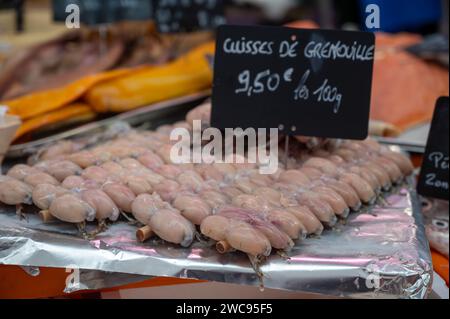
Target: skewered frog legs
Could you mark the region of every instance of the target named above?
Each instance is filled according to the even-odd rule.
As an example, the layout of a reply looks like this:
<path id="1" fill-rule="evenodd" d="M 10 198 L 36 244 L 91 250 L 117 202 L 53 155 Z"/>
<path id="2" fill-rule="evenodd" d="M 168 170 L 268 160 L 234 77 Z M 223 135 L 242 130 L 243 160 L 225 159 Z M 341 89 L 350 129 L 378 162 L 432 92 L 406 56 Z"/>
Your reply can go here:
<path id="1" fill-rule="evenodd" d="M 82 237 L 86 240 L 91 240 L 93 239 L 89 234 L 86 229 L 86 222 L 76 223 L 79 232 Z"/>
<path id="2" fill-rule="evenodd" d="M 23 205 L 21 204 L 17 204 L 16 207 L 16 215 L 19 217 L 20 221 L 25 220 L 27 222 L 28 222 L 28 218 L 24 212 L 23 209 Z"/>
<path id="3" fill-rule="evenodd" d="M 101 220 L 103 221 L 99 221 L 97 226 L 96 229 L 91 232 L 88 232 L 86 228 L 86 222 L 78 223 L 77 226 L 78 230 L 80 234 L 84 239 L 89 241 L 95 239 L 97 235 L 107 230 L 108 226 L 106 220 Z"/>
<path id="4" fill-rule="evenodd" d="M 282 250 L 278 250 L 277 253 L 282 259 L 287 261 L 291 260 L 291 256 L 290 258 L 286 252 Z"/>
<path id="5" fill-rule="evenodd" d="M 135 219 L 129 216 L 128 215 L 128 214 L 121 210 L 120 212 L 120 216 L 121 215 L 127 220 L 129 225 L 133 226 L 138 224 L 139 222 Z"/>
<path id="6" fill-rule="evenodd" d="M 260 288 L 262 292 L 264 289 L 264 275 L 260 267 L 263 262 L 265 258 L 265 257 L 256 256 L 248 255 L 248 257 L 252 266 L 258 278 L 260 283 Z"/>
<path id="7" fill-rule="evenodd" d="M 89 238 L 93 239 L 97 237 L 96 236 L 104 232 L 109 228 L 108 224 L 106 220 L 99 220 L 96 229 L 93 231 L 88 233 Z"/>

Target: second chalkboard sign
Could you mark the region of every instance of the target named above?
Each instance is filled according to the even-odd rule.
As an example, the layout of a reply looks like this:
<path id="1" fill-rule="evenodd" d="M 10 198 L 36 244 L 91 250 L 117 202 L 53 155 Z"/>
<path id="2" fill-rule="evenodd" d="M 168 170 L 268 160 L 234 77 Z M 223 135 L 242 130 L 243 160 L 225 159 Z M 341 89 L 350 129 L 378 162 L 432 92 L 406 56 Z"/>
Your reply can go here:
<path id="1" fill-rule="evenodd" d="M 425 153 L 418 186 L 418 191 L 421 195 L 434 198 L 449 200 L 449 97 L 443 97 L 438 100 L 435 111 Z"/>

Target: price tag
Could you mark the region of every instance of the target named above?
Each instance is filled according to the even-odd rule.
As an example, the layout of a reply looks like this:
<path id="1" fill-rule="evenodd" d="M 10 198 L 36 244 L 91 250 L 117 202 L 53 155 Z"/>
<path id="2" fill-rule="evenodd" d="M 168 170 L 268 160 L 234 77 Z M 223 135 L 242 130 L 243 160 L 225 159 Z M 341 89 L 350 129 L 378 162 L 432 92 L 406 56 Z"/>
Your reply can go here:
<path id="1" fill-rule="evenodd" d="M 218 28 L 213 95 L 212 125 L 220 129 L 231 128 L 279 128 L 284 134 L 351 139 L 366 139 L 368 133 L 375 41 L 374 35 L 370 33 L 323 30 L 304 30 L 279 27 L 223 26 Z"/>
<path id="2" fill-rule="evenodd" d="M 434 198 L 449 200 L 449 97 L 443 97 L 438 100 L 435 111 L 429 136 L 418 186 L 418 191 L 421 195 Z"/>
<path id="3" fill-rule="evenodd" d="M 224 10 L 224 5 L 223 0 L 153 0 L 154 12 L 154 18 L 161 32 L 169 33 L 184 32 L 189 32 L 198 30 L 213 29 L 225 23 Z"/>

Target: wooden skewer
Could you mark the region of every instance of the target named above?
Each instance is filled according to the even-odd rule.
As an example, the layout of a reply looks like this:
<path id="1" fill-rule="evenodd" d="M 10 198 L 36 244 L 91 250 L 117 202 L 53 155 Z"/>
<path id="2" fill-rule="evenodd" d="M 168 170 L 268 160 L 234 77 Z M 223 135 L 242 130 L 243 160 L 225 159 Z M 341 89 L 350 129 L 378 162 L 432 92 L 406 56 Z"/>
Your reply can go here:
<path id="1" fill-rule="evenodd" d="M 216 245 L 216 250 L 221 254 L 225 254 L 235 250 L 230 246 L 230 244 L 228 242 L 224 241 L 218 241 Z"/>
<path id="2" fill-rule="evenodd" d="M 48 210 L 42 210 L 44 211 L 40 211 L 39 214 L 43 222 L 46 223 L 50 222 L 56 219 L 52 216 Z"/>
<path id="3" fill-rule="evenodd" d="M 154 237 L 154 233 L 152 230 L 148 225 L 137 230 L 136 235 L 137 240 L 142 243 L 146 241 L 152 237 L 153 235 Z"/>

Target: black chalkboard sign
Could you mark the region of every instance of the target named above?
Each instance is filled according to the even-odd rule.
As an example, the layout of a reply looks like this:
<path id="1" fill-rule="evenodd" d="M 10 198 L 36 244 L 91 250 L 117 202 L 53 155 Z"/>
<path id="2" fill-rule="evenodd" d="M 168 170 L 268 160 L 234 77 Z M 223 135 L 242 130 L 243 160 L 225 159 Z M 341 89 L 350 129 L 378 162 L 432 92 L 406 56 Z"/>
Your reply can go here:
<path id="1" fill-rule="evenodd" d="M 443 97 L 438 100 L 435 111 L 429 136 L 418 186 L 418 191 L 421 195 L 434 198 L 449 200 L 449 97 Z"/>
<path id="2" fill-rule="evenodd" d="M 69 14 L 66 10 L 67 6 L 73 4 L 77 5 L 80 10 L 80 21 L 87 25 L 96 25 L 117 22 L 127 20 L 150 20 L 153 15 L 151 0 L 53 0 L 53 12 L 54 20 L 57 21 L 64 22 Z"/>
<path id="3" fill-rule="evenodd" d="M 161 32 L 167 33 L 188 32 L 199 30 L 213 29 L 225 23 L 224 10 L 224 0 L 153 0 L 154 18 Z"/>
<path id="4" fill-rule="evenodd" d="M 336 138 L 365 139 L 368 135 L 368 124 L 369 120 L 375 39 L 372 33 L 323 30 L 305 30 L 279 27 L 223 26 L 218 28 L 213 95 L 212 125 L 220 129 L 231 128 L 278 128 L 285 134 Z"/>

